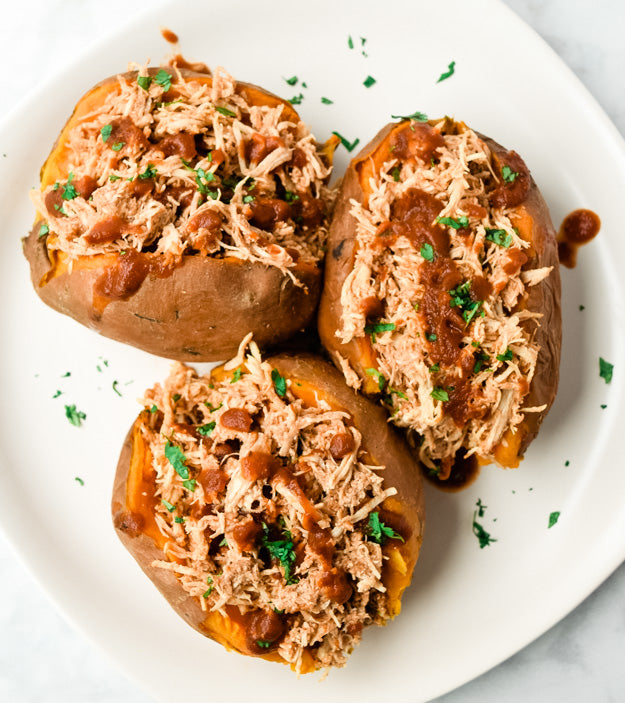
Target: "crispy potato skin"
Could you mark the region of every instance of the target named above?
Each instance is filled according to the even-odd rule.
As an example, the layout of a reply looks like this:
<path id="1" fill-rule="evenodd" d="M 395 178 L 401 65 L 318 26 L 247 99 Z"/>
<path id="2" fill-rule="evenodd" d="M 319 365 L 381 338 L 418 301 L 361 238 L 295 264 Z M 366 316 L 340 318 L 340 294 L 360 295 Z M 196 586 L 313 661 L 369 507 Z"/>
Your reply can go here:
<path id="1" fill-rule="evenodd" d="M 80 257 L 72 272 L 63 267 L 57 272 L 48 254 L 45 237 L 39 239 L 38 233 L 41 222 L 37 220 L 31 232 L 23 241 L 24 254 L 29 263 L 33 287 L 41 299 L 49 306 L 103 335 L 160 356 L 185 361 L 218 361 L 235 355 L 241 338 L 251 332 L 261 348 L 271 347 L 285 341 L 313 321 L 321 290 L 322 272 L 320 267 L 300 263 L 293 268 L 293 273 L 304 286 L 300 287 L 275 267 L 228 257 L 220 259 L 193 255 L 183 255 L 181 264 L 163 278 L 150 273 L 135 294 L 123 300 L 99 301 L 94 288 L 105 268 L 115 264 L 116 255 L 101 256 L 101 265 L 96 257 Z M 61 133 L 41 171 L 41 182 L 43 187 L 68 176 L 64 144 L 68 132 L 93 105 L 98 105 L 117 84 L 117 75 L 99 83 L 80 100 Z M 288 119 L 299 119 L 289 103 L 253 85 L 238 82 L 238 90 L 255 104 L 282 105 Z M 206 82 L 213 80 L 210 75 L 182 70 L 184 77 Z M 125 79 L 134 79 L 137 73 L 125 73 Z M 152 68 L 148 72 L 153 76 L 160 69 Z"/>
<path id="2" fill-rule="evenodd" d="M 523 223 L 524 235 L 532 244 L 531 252 L 523 270 L 553 265 L 553 270 L 545 280 L 529 289 L 520 304 L 525 308 L 539 312 L 543 315 L 535 338 L 541 349 L 532 383 L 524 404 L 528 407 L 546 405 L 545 410 L 539 413 L 528 413 L 515 436 L 505 434 L 498 448 L 497 459 L 502 466 L 516 467 L 537 432 L 555 398 L 558 386 L 561 339 L 560 276 L 556 237 L 547 206 L 532 177 L 530 190 L 525 202 L 513 209 Z M 325 265 L 324 284 L 318 316 L 318 329 L 321 341 L 339 369 L 339 355 L 347 360 L 363 382 L 363 392 L 372 394 L 376 392 L 375 382 L 364 370 L 372 365 L 371 359 L 367 359 L 367 348 L 354 339 L 345 345 L 336 336 L 342 317 L 341 293 L 344 282 L 352 269 L 356 253 L 356 222 L 350 213 L 352 199 L 362 203 L 364 198 L 359 172 L 367 162 L 377 164 L 376 151 L 393 130 L 403 123 L 392 123 L 385 126 L 354 158 L 347 169 L 337 200 L 329 233 Z M 506 149 L 490 138 L 480 135 L 495 154 L 506 153 Z"/>
<path id="3" fill-rule="evenodd" d="M 282 354 L 266 360 L 285 377 L 315 391 L 335 407 L 351 412 L 354 424 L 363 434 L 363 446 L 373 462 L 386 466 L 384 471 L 385 487 L 394 486 L 399 493 L 386 499 L 379 508 L 386 513 L 390 513 L 405 537 L 405 543 L 390 539 L 384 546 L 384 553 L 388 558 L 382 578 L 388 590 L 391 617 L 399 613 L 401 595 L 410 582 L 423 540 L 425 513 L 421 475 L 418 464 L 401 435 L 387 423 L 385 411 L 371 401 L 358 395 L 345 385 L 342 375 L 327 362 L 315 356 Z M 239 625 L 229 618 L 203 612 L 197 601 L 184 591 L 173 573 L 152 566 L 152 561 L 164 559 L 163 548 L 165 541 L 154 524 L 136 515 L 146 501 L 142 494 L 154 484 L 154 474 L 141 430 L 146 422 L 146 413 L 141 413 L 130 430 L 123 444 L 114 481 L 111 507 L 114 526 L 121 541 L 176 612 L 195 629 L 225 646 L 240 653 L 286 663 L 276 652 L 260 655 L 250 652 L 245 645 L 245 633 Z M 304 663 L 304 674 L 316 670 L 312 658 Z"/>

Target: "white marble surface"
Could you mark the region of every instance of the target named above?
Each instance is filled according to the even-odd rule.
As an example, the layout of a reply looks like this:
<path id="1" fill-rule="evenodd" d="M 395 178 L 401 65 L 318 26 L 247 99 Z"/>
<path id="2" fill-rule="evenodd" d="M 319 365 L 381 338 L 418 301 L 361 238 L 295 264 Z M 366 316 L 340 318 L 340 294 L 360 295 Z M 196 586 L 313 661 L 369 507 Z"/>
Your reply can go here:
<path id="1" fill-rule="evenodd" d="M 0 536 L 0 701 L 23 703 L 84 703 L 147 703 L 151 699 L 108 662 L 107 657 L 66 624 Z M 625 669 L 622 654 L 625 650 L 625 565 L 614 575 L 568 617 L 517 655 L 460 689 L 438 699 L 438 703 L 520 703 L 531 699 L 536 703 L 565 700 L 569 703 L 625 701 Z M 27 3 L 4 3 L 2 17 L 0 116 L 5 114 L 32 86 L 44 80 L 84 48 L 114 31 L 116 25 L 154 5 L 151 0 L 31 0 Z M 621 132 L 625 135 L 625 84 L 622 71 L 625 64 L 625 5 L 622 0 L 605 0 L 601 3 L 560 0 L 505 0 L 507 4 L 533 26 L 571 67 L 612 118 Z M 478 623 L 475 638 L 480 636 Z"/>

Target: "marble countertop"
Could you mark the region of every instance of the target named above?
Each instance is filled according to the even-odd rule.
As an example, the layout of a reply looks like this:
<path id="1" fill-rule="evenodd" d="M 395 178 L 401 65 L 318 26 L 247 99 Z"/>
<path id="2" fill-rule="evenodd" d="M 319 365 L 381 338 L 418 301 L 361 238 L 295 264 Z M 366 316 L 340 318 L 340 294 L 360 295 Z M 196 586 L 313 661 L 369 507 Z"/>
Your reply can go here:
<path id="1" fill-rule="evenodd" d="M 18 703 L 75 703 L 147 703 L 152 699 L 110 663 L 106 656 L 65 622 L 11 550 L 0 533 L 0 700 Z M 487 703 L 566 700 L 573 703 L 591 700 L 606 703 L 625 700 L 625 670 L 622 665 L 622 654 L 625 649 L 625 568 L 624 564 L 592 595 L 555 627 L 510 659 L 461 688 L 438 699 L 436 703 Z M 6 114 L 31 86 L 40 83 L 89 45 L 114 31 L 114 22 L 143 12 L 154 4 L 151 0 L 107 0 L 105 4 L 90 0 L 32 0 L 26 5 L 6 2 L 3 8 L 3 39 L 0 52 L 4 69 L 0 97 L 0 117 Z M 625 7 L 621 0 L 606 0 L 602 3 L 573 3 L 563 0 L 504 0 L 507 4 L 540 33 L 580 78 L 625 135 L 625 89 L 621 72 L 625 62 Z"/>

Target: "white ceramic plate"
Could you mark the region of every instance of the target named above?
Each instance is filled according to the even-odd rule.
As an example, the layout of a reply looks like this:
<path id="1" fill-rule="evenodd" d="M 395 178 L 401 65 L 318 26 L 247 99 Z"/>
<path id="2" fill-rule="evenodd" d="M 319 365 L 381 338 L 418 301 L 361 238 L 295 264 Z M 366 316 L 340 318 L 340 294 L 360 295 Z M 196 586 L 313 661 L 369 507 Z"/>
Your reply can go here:
<path id="1" fill-rule="evenodd" d="M 305 702 L 380 699 L 416 703 L 446 692 L 500 662 L 547 629 L 588 595 L 625 558 L 625 483 L 618 430 L 623 411 L 624 284 L 616 269 L 625 258 L 622 230 L 622 195 L 625 191 L 625 150 L 622 138 L 574 76 L 531 30 L 496 0 L 379 3 L 371 1 L 295 3 L 280 0 L 257 3 L 235 0 L 193 8 L 180 0 L 156 10 L 81 58 L 24 102 L 0 128 L 0 203 L 4 221 L 0 249 L 0 386 L 3 400 L 0 409 L 0 521 L 27 565 L 66 615 L 160 700 L 206 697 L 237 702 L 270 690 Z M 458 117 L 523 155 L 551 208 L 556 226 L 570 209 L 587 206 L 600 214 L 604 224 L 599 238 L 582 252 L 578 268 L 563 275 L 564 342 L 560 393 L 540 435 L 517 472 L 488 468 L 470 489 L 450 496 L 429 488 L 427 538 L 401 617 L 385 629 L 369 631 L 346 669 L 333 673 L 321 684 L 314 675 L 298 680 L 285 668 L 229 654 L 187 627 L 169 608 L 117 540 L 108 517 L 111 482 L 121 442 L 138 409 L 134 398 L 166 372 L 169 363 L 100 337 L 46 308 L 33 293 L 19 243 L 34 217 L 27 193 L 58 131 L 81 93 L 104 76 L 123 70 L 128 60 L 158 59 L 169 49 L 158 33 L 161 25 L 178 32 L 185 53 L 287 97 L 303 92 L 300 112 L 321 140 L 333 130 L 364 143 L 393 115 L 421 111 Z M 471 528 L 476 499 L 489 507 L 481 522 L 497 541 L 482 550 Z M 74 404 L 88 416 L 79 430 L 65 420 L 64 404 Z M 599 355 L 615 364 L 614 379 L 609 386 L 598 376 Z M 454 59 L 456 74 L 439 85 L 435 81 Z M 295 75 L 309 87 L 289 87 L 283 79 Z M 349 156 L 340 148 L 336 172 L 343 171 Z M 560 521 L 548 530 L 549 515 L 559 510 Z M 362 83 L 369 74 L 378 82 L 368 89 Z M 335 102 L 322 105 L 321 95 Z"/>

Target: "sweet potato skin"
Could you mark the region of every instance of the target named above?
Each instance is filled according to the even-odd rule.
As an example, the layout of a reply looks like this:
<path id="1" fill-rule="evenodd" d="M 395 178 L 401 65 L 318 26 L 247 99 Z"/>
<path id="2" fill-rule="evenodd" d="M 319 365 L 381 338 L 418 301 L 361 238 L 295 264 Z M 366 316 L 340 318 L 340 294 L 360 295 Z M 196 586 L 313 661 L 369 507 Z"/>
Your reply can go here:
<path id="1" fill-rule="evenodd" d="M 45 304 L 103 335 L 160 356 L 185 361 L 217 361 L 233 356 L 241 339 L 250 331 L 261 348 L 268 348 L 283 342 L 310 324 L 314 317 L 321 290 L 322 272 L 319 266 L 298 264 L 291 270 L 301 286 L 275 267 L 228 257 L 220 259 L 197 255 L 183 255 L 181 264 L 163 278 L 149 273 L 137 292 L 121 300 L 102 301 L 98 299 L 96 284 L 107 267 L 115 266 L 119 256 L 81 257 L 70 273 L 65 267 L 58 268 L 47 252 L 46 237 L 39 238 L 41 221 L 37 221 L 29 235 L 23 241 L 23 252 L 29 263 L 33 288 Z M 67 177 L 68 165 L 64 145 L 67 133 L 94 104 L 99 104 L 119 83 L 116 75 L 101 82 L 83 96 L 63 129 L 41 171 L 42 188 Z M 282 105 L 285 117 L 294 120 L 300 119 L 289 103 L 253 85 L 238 82 L 236 89 L 255 104 Z M 212 80 L 211 75 L 184 70 L 180 72 L 187 78 L 207 82 Z M 125 73 L 122 77 L 134 80 L 137 73 Z M 155 75 L 159 69 L 151 68 L 148 73 Z"/>
<path id="2" fill-rule="evenodd" d="M 391 515 L 400 527 L 406 541 L 390 540 L 383 547 L 388 560 L 382 577 L 389 593 L 391 618 L 399 612 L 402 592 L 409 585 L 422 543 L 425 519 L 421 473 L 417 462 L 401 435 L 387 423 L 385 412 L 371 401 L 357 394 L 346 386 L 340 373 L 327 362 L 311 355 L 280 354 L 266 360 L 286 378 L 297 381 L 315 390 L 334 407 L 343 409 L 352 414 L 354 425 L 362 432 L 364 448 L 374 462 L 384 465 L 385 487 L 395 486 L 398 495 L 388 497 L 380 506 L 381 511 Z M 146 451 L 140 430 L 148 420 L 147 413 L 142 412 L 130 430 L 123 444 L 114 481 L 111 507 L 114 526 L 120 540 L 175 611 L 193 628 L 230 649 L 246 654 L 283 662 L 276 652 L 260 655 L 247 650 L 244 630 L 229 618 L 203 612 L 197 601 L 184 591 L 172 572 L 153 567 L 152 562 L 166 558 L 162 551 L 165 541 L 156 527 L 135 511 L 143 499 L 141 495 L 154 479 L 150 455 Z M 304 674 L 315 669 L 312 659 L 304 664 Z M 137 472 L 143 472 L 138 481 Z"/>
<path id="3" fill-rule="evenodd" d="M 528 195 L 523 203 L 515 208 L 516 215 L 525 222 L 526 236 L 532 243 L 531 253 L 522 270 L 553 266 L 551 274 L 540 283 L 528 289 L 521 303 L 525 308 L 542 313 L 540 326 L 534 338 L 541 347 L 534 376 L 524 403 L 527 407 L 547 405 L 543 412 L 527 414 L 515 437 L 505 434 L 496 459 L 501 465 L 510 467 L 517 466 L 531 442 L 536 436 L 542 422 L 554 401 L 558 386 L 561 336 L 560 276 L 556 237 L 547 206 L 532 176 Z M 352 269 L 356 253 L 356 220 L 350 215 L 351 199 L 363 203 L 364 195 L 359 172 L 365 165 L 376 164 L 377 150 L 393 130 L 404 123 L 390 123 L 381 129 L 375 137 L 357 154 L 348 167 L 338 196 L 330 229 L 324 276 L 324 285 L 318 315 L 318 331 L 323 345 L 340 369 L 339 357 L 346 359 L 362 381 L 362 392 L 373 395 L 377 390 L 377 383 L 364 370 L 373 365 L 366 355 L 366 349 L 356 339 L 344 344 L 336 336 L 342 316 L 341 293 L 344 282 Z M 480 135 L 495 154 L 507 153 L 506 149 L 490 138 Z"/>

